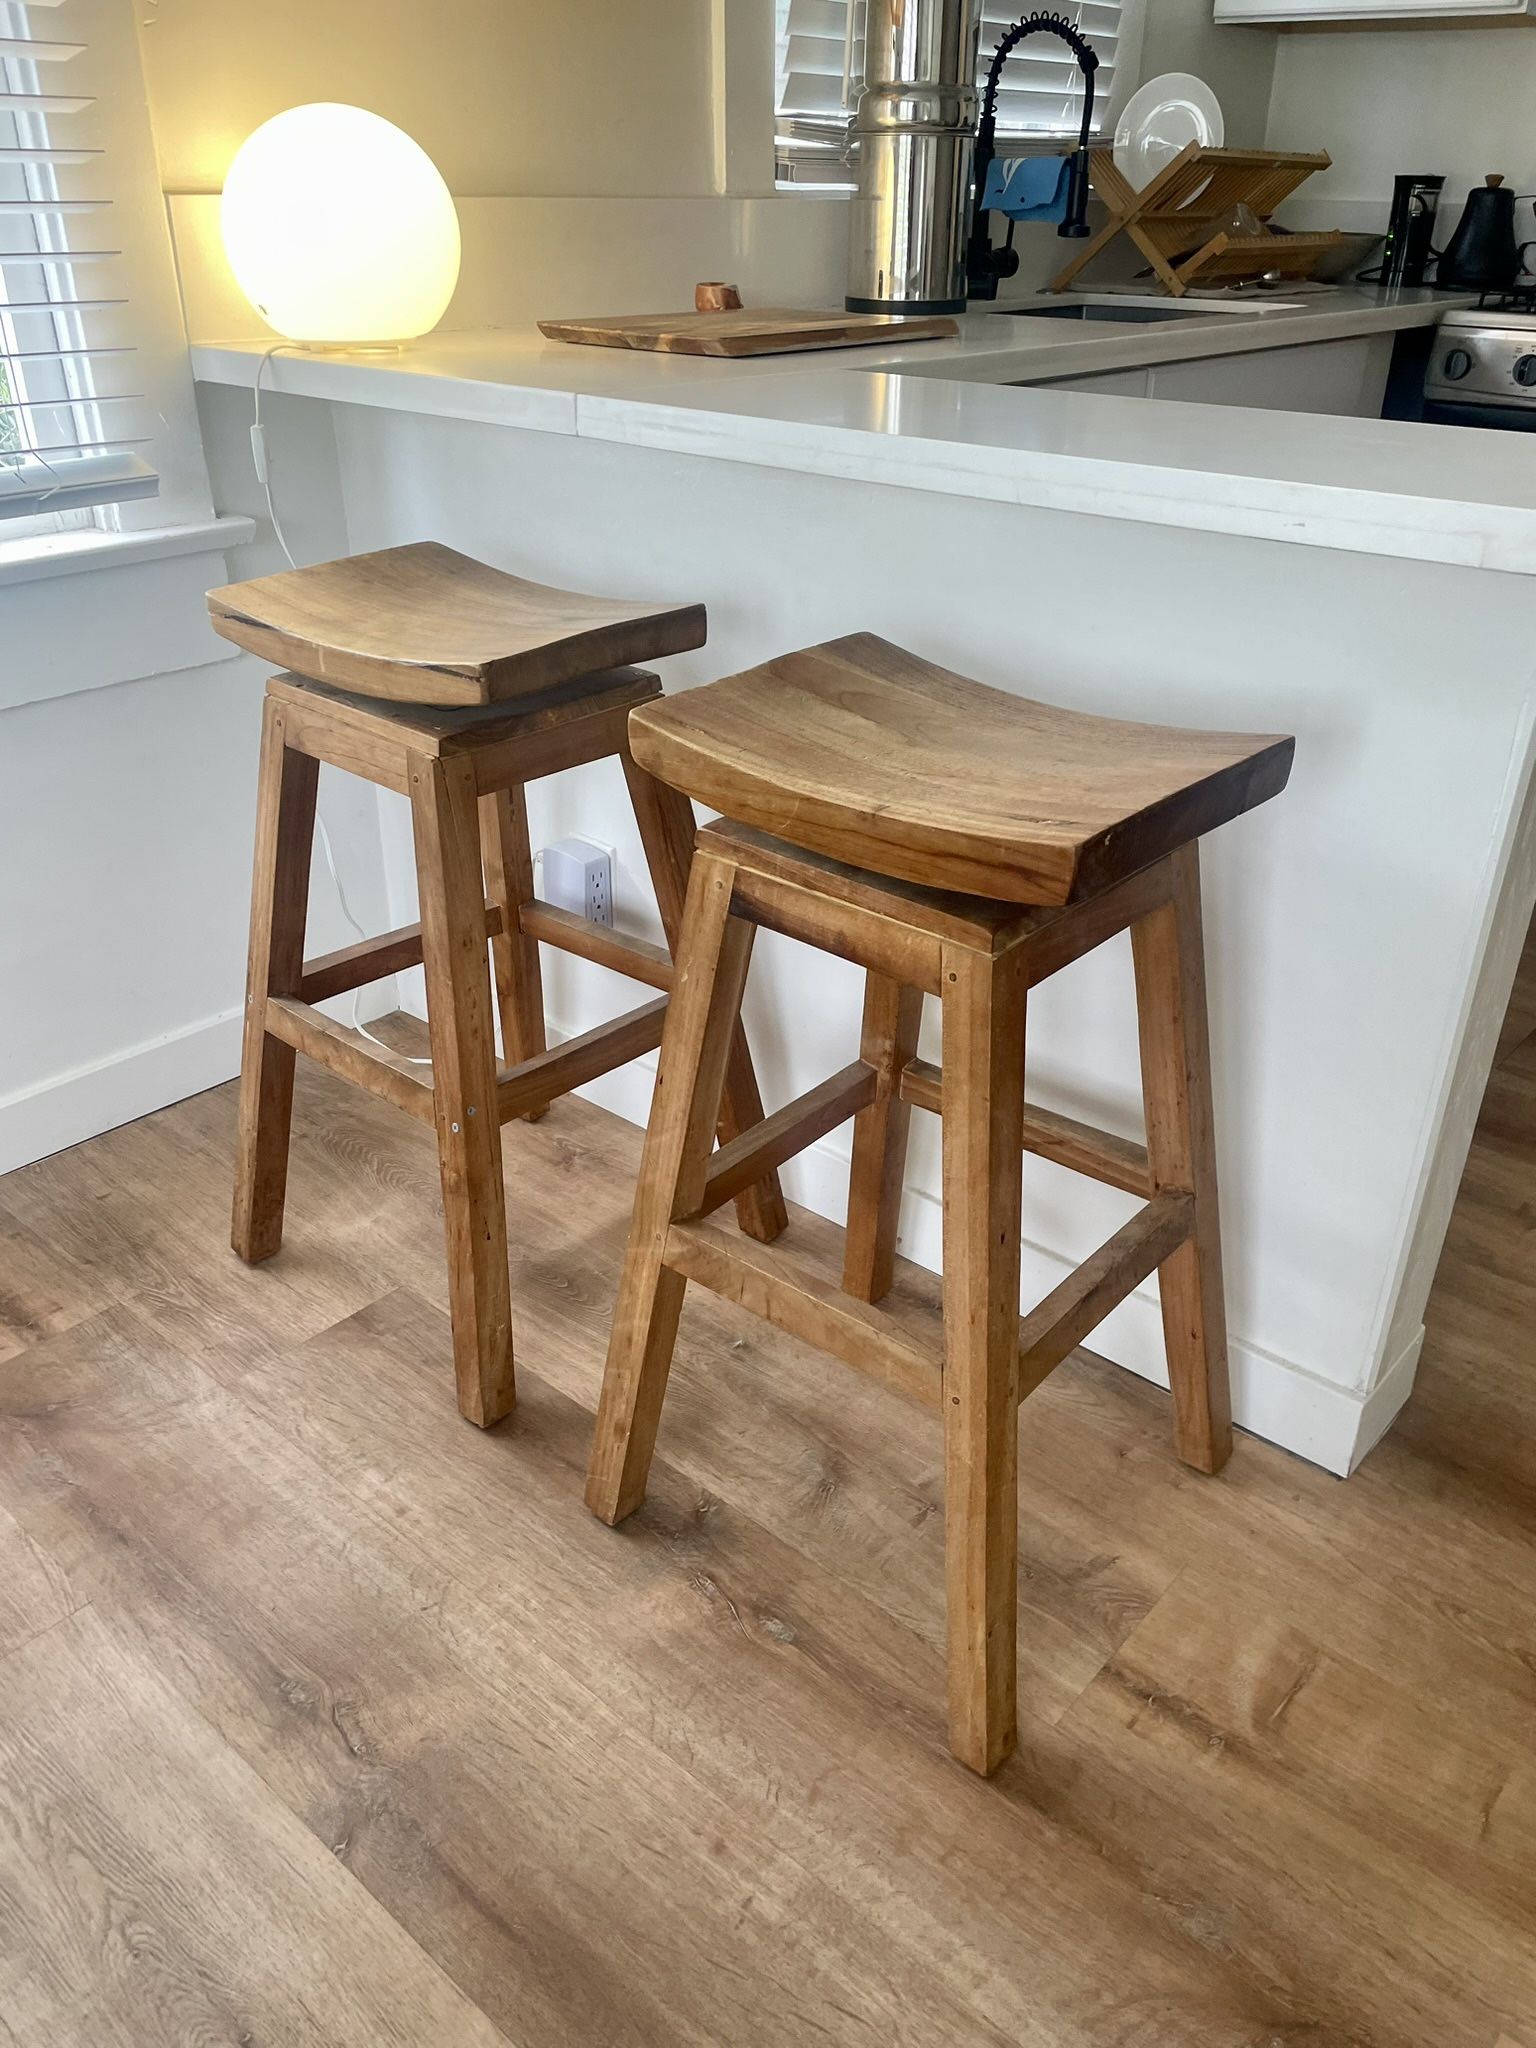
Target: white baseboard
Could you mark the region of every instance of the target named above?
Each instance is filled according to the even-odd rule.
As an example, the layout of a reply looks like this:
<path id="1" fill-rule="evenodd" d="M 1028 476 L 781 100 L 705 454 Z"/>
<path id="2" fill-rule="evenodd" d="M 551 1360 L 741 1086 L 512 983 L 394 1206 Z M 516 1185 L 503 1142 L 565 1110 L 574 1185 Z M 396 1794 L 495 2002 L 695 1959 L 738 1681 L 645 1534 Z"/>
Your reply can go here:
<path id="1" fill-rule="evenodd" d="M 242 1025 L 239 1007 L 52 1077 L 0 1099 L 0 1172 L 9 1172 L 226 1081 L 238 1071 Z"/>
<path id="2" fill-rule="evenodd" d="M 1389 1364 L 1370 1393 L 1362 1398 L 1354 1449 L 1349 1469 L 1351 1474 L 1386 1434 L 1411 1394 L 1426 1333 L 1424 1325 L 1420 1324 L 1396 1359 Z"/>
<path id="3" fill-rule="evenodd" d="M 1241 1428 L 1344 1478 L 1351 1474 L 1386 1431 L 1411 1392 L 1423 1336 L 1423 1330 L 1383 1372 L 1368 1395 L 1352 1390 L 1233 1336 L 1228 1340 L 1234 1419 Z M 1161 1387 L 1168 1384 L 1158 1299 L 1149 1286 L 1137 1290 L 1093 1333 L 1092 1350 Z M 812 1211 L 841 1223 L 846 1209 L 848 1159 L 831 1141 L 821 1140 L 786 1165 L 782 1175 L 787 1195 Z M 648 1117 L 656 1065 L 652 1055 L 604 1077 L 577 1092 L 631 1122 L 643 1125 Z M 942 1270 L 942 1219 L 939 1201 L 926 1191 L 909 1187 L 903 1205 L 899 1241 L 902 1255 L 933 1271 Z M 1022 1251 L 1024 1299 L 1040 1299 L 1072 1269 L 1068 1256 L 1026 1240 Z M 551 1028 L 552 1040 L 566 1035 Z"/>
<path id="4" fill-rule="evenodd" d="M 239 1071 L 243 1011 L 237 1007 L 35 1083 L 0 1098 L 0 1174 L 7 1173 L 232 1079 Z M 362 1010 L 366 1018 L 384 1014 L 396 1007 L 392 983 L 367 990 Z M 342 1013 L 335 1003 L 323 1007 Z"/>

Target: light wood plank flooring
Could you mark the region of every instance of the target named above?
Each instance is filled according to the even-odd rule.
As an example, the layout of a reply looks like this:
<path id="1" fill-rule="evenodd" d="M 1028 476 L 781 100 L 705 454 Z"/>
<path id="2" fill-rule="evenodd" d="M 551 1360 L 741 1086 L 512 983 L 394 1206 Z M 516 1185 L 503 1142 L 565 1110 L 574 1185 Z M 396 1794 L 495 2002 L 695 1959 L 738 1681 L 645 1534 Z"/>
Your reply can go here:
<path id="1" fill-rule="evenodd" d="M 507 1131 L 521 1407 L 489 1437 L 454 1415 L 431 1133 L 322 1077 L 302 1075 L 287 1249 L 253 1272 L 224 1249 L 234 1097 L 221 1089 L 0 1181 L 0 2041 L 30 2048 L 481 2048 L 943 2048 L 1536 2048 L 1536 975 L 1488 1097 L 1440 1284 L 1417 1399 L 1395 1432 L 1347 1486 L 1249 1438 L 1216 1482 L 1173 1462 L 1165 1396 L 1087 1356 L 1072 1360 L 1022 1412 L 1020 1753 L 987 1785 L 947 1759 L 943 1727 L 940 1445 L 931 1417 L 706 1296 L 690 1298 L 650 1504 L 619 1533 L 585 1514 L 580 1487 L 639 1135 L 579 1102 Z"/>

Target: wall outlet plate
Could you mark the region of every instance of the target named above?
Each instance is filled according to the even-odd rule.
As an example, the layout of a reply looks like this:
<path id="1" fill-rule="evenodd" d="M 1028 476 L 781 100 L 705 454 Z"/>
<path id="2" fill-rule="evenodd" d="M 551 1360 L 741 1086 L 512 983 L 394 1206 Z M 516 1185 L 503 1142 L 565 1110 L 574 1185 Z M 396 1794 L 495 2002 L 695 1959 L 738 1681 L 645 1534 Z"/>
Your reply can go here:
<path id="1" fill-rule="evenodd" d="M 579 837 L 569 837 L 544 848 L 541 854 L 541 893 L 545 901 L 586 918 L 590 922 L 610 929 L 614 925 L 612 861 L 607 850 Z"/>

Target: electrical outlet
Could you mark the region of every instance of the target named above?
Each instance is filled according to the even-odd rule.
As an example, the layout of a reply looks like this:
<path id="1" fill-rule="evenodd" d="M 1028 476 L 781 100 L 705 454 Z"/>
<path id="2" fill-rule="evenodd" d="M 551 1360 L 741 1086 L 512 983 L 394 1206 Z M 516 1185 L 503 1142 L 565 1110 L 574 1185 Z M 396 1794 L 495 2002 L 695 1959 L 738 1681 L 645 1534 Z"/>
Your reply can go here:
<path id="1" fill-rule="evenodd" d="M 541 855 L 541 892 L 544 900 L 610 929 L 614 922 L 612 860 L 605 849 L 579 837 L 569 837 L 544 848 Z"/>

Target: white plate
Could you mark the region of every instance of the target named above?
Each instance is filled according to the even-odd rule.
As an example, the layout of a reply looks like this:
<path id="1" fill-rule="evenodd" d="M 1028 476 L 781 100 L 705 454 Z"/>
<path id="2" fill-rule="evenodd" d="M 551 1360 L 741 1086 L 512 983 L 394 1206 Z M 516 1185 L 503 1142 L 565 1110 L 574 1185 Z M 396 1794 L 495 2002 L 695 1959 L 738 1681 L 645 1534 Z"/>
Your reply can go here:
<path id="1" fill-rule="evenodd" d="M 1190 142 L 1220 148 L 1224 139 L 1224 121 L 1219 101 L 1206 83 L 1194 75 L 1176 72 L 1160 75 L 1139 88 L 1128 101 L 1115 132 L 1112 160 L 1134 189 L 1142 189 Z"/>

